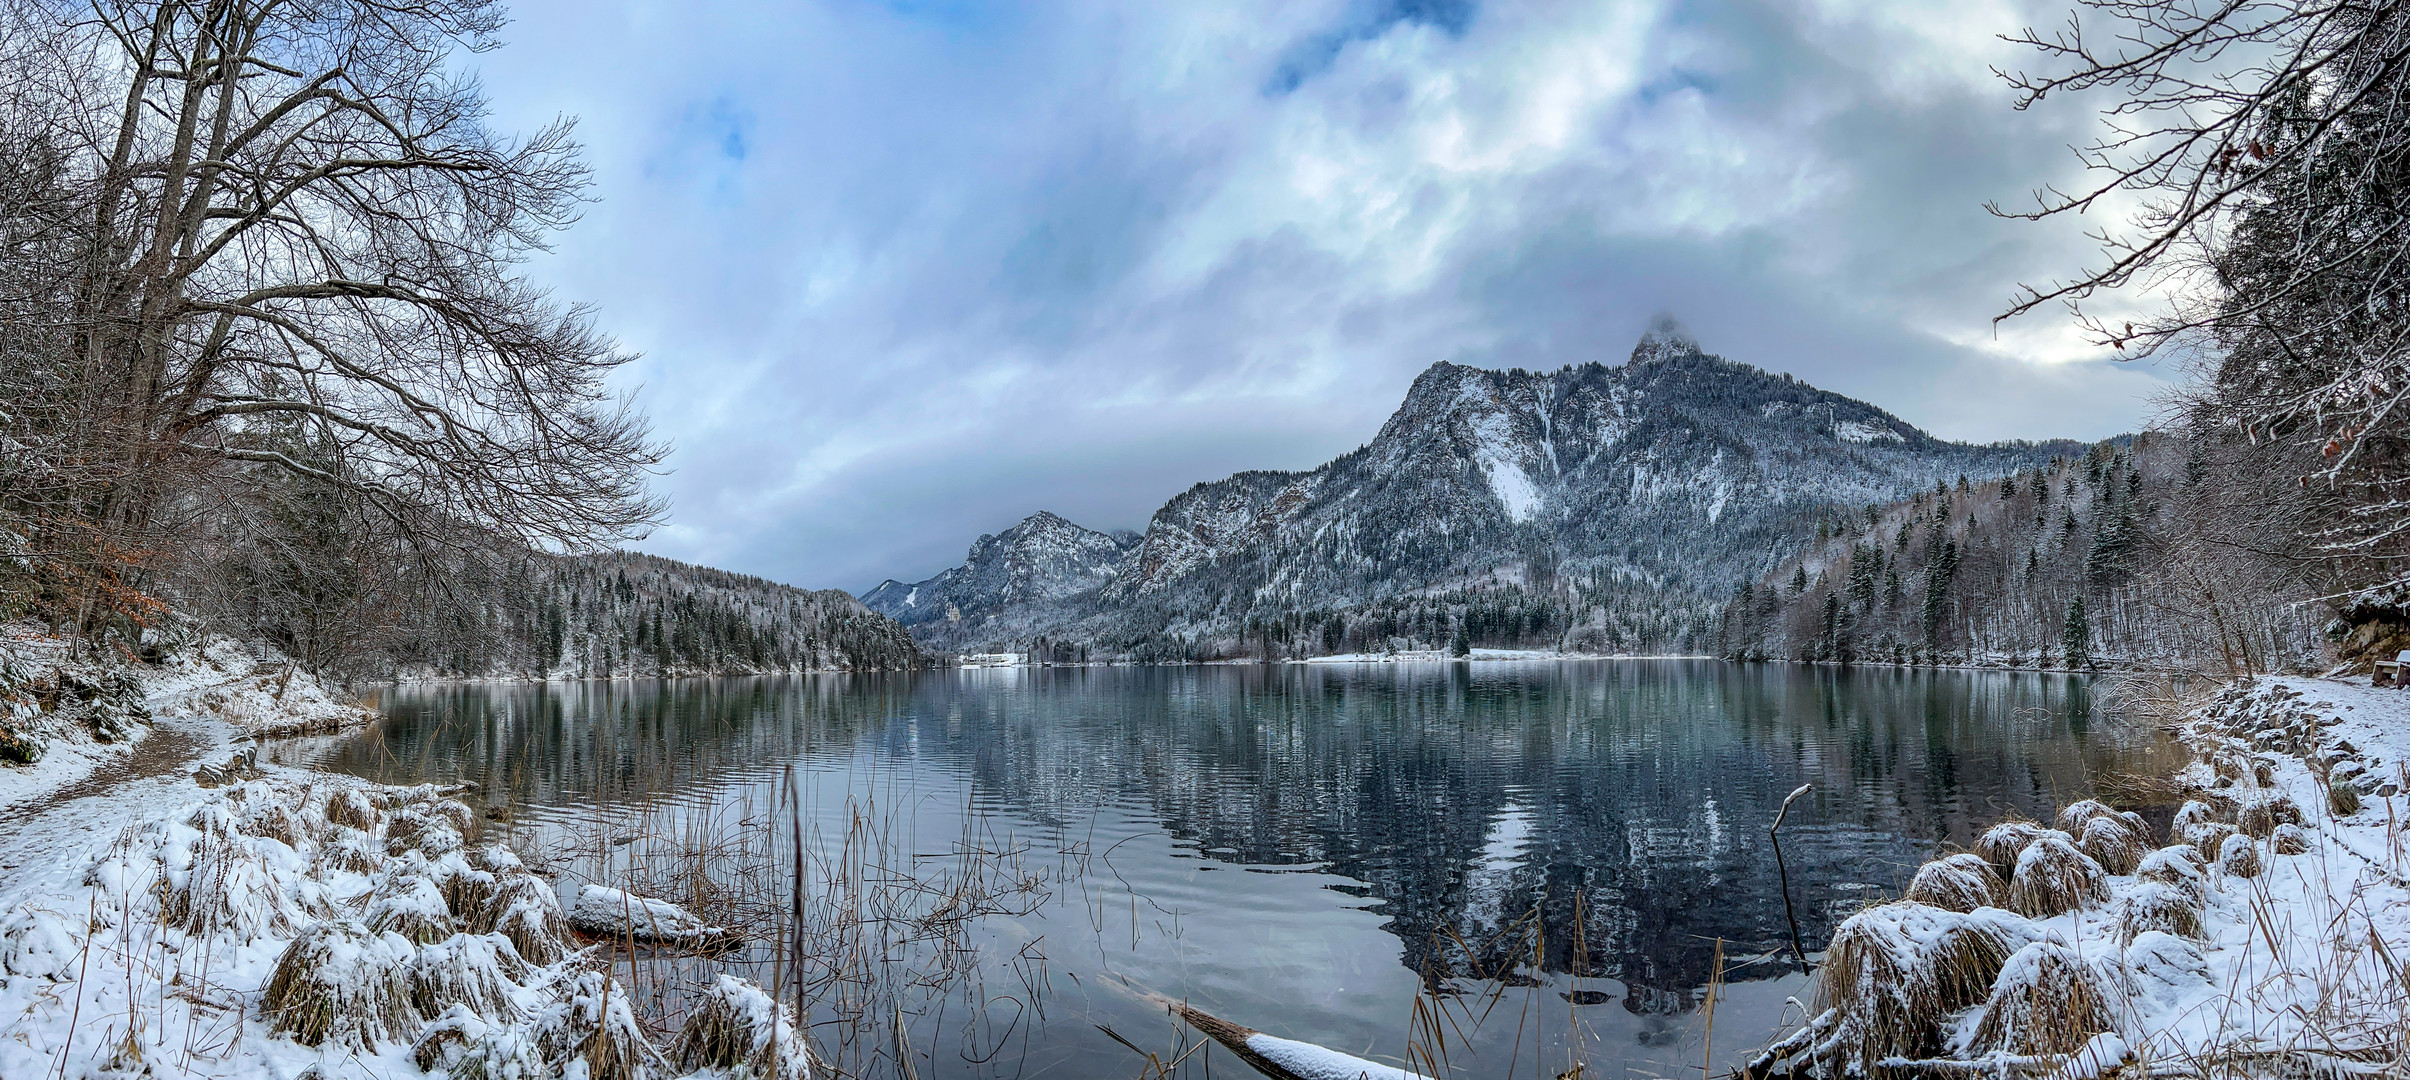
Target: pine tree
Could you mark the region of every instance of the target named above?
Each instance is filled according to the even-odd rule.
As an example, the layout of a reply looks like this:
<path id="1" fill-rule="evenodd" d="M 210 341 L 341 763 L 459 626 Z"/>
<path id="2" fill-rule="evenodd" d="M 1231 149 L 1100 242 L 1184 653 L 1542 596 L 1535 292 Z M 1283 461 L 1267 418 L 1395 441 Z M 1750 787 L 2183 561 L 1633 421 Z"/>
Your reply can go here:
<path id="1" fill-rule="evenodd" d="M 1838 594 L 1828 593 L 1825 597 L 1822 615 L 1822 642 L 1820 659 L 1836 661 L 1845 660 L 1841 646 L 1844 618 Z"/>
<path id="2" fill-rule="evenodd" d="M 2068 669 L 2089 668 L 2092 662 L 2089 651 L 2089 626 L 2082 598 L 2079 594 L 2071 602 L 2062 634 L 2062 650 Z"/>
<path id="3" fill-rule="evenodd" d="M 1795 568 L 1788 590 L 1791 597 L 1795 598 L 1803 594 L 1808 589 L 1808 582 L 1803 564 Z"/>

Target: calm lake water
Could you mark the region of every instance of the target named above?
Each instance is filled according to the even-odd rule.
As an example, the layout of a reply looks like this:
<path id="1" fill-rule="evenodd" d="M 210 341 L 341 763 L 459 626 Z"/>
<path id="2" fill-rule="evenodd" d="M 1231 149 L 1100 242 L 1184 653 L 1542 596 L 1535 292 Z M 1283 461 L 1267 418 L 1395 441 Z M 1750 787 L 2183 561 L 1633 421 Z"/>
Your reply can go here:
<path id="1" fill-rule="evenodd" d="M 1180 997 L 1236 1023 L 1396 1063 L 1441 1057 L 1456 1076 L 1553 1075 L 1578 1060 L 1596 1076 L 1697 1076 L 1707 1053 L 1707 985 L 1723 972 L 1712 1024 L 1715 1060 L 1729 1063 L 1762 1044 L 1805 983 L 1788 959 L 1789 926 L 1768 827 L 1787 792 L 1810 783 L 1781 829 L 1792 903 L 1811 953 L 1850 910 L 1899 892 L 1922 859 L 2012 812 L 2043 818 L 2111 773 L 2158 768 L 2162 740 L 2094 713 L 2083 684 L 2061 675 L 1830 669 L 1691 661 L 1001 670 L 664 682 L 418 687 L 393 694 L 370 734 L 308 750 L 326 766 L 389 782 L 474 781 L 501 834 L 576 878 L 631 882 L 691 902 L 774 941 L 784 930 L 797 849 L 806 852 L 806 984 L 818 1042 L 860 1075 L 968 1076 L 1131 1077 L 1195 1044 L 1140 992 Z M 632 966 L 628 977 L 664 1009 L 700 966 L 670 959 Z M 731 960 L 765 983 L 797 972 L 767 944 Z M 1190 1056 L 1179 1075 L 1250 1074 L 1219 1052 Z"/>

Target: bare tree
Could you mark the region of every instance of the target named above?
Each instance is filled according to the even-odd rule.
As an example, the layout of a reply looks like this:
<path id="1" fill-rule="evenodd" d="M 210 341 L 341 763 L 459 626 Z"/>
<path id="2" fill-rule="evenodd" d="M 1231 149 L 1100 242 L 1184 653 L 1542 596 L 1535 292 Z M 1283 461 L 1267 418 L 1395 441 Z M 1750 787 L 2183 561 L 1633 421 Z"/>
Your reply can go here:
<path id="1" fill-rule="evenodd" d="M 2045 190 L 2033 208 L 2007 215 L 2038 220 L 2086 212 L 2121 194 L 2140 197 L 2127 231 L 2097 231 L 2106 261 L 2069 280 L 2025 289 L 2002 319 L 2063 301 L 2093 339 L 2132 359 L 2182 345 L 2201 359 L 2211 391 L 2186 412 L 2230 427 L 2251 443 L 2273 439 L 2314 452 L 2304 470 L 2295 454 L 2270 453 L 2263 467 L 2297 469 L 2289 478 L 2336 494 L 2299 527 L 2330 554 L 2396 556 L 2410 534 L 2410 464 L 2403 409 L 2410 400 L 2410 319 L 2403 306 L 2410 280 L 2410 11 L 2394 0 L 2083 0 L 2063 30 L 2014 38 L 2043 52 L 2055 72 L 2007 75 L 2024 108 L 2055 94 L 2103 93 L 2105 134 L 2078 151 L 2094 177 L 2078 191 Z M 2089 304 L 2106 291 L 2140 282 L 2165 288 L 2175 302 L 2140 323 L 2103 316 Z"/>
<path id="2" fill-rule="evenodd" d="M 606 377 L 630 358 L 595 330 L 587 310 L 556 304 L 520 276 L 522 260 L 575 218 L 588 178 L 565 120 L 514 142 L 488 129 L 481 88 L 449 67 L 452 56 L 492 46 L 502 12 L 487 0 L 37 0 L 10 17 L 15 64 L 45 89 L 43 142 L 61 153 L 75 257 L 56 334 L 70 346 L 52 399 L 70 409 L 44 429 L 79 465 L 69 497 L 43 525 L 50 543 L 87 548 L 153 535 L 179 500 L 271 470 L 351 493 L 424 544 L 463 524 L 542 548 L 592 548 L 643 530 L 662 510 L 643 482 L 664 452 Z"/>

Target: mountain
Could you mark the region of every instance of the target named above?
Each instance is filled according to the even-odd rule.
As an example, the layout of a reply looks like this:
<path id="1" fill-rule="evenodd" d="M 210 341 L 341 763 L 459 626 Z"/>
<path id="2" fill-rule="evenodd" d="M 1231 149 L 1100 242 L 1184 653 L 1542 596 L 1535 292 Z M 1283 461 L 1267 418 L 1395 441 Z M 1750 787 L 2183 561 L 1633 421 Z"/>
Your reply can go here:
<path id="1" fill-rule="evenodd" d="M 1128 551 L 1138 540 L 1137 533 L 1104 533 L 1084 528 L 1050 512 L 1040 511 L 1001 533 L 982 535 L 972 545 L 964 564 L 912 584 L 889 579 L 861 596 L 867 608 L 911 628 L 938 623 L 983 625 L 993 616 L 1011 610 L 1053 603 L 1104 588 L 1114 580 Z"/>
<path id="2" fill-rule="evenodd" d="M 1835 509 L 1887 503 L 1963 475 L 1988 479 L 2084 450 L 2074 443 L 1968 445 L 1936 439 L 1877 407 L 1703 352 L 1680 328 L 1661 322 L 1621 365 L 1585 364 L 1542 373 L 1436 363 L 1415 379 L 1403 403 L 1371 442 L 1312 471 L 1244 473 L 1191 487 L 1156 512 L 1144 533 L 1115 556 L 1102 535 L 1053 518 L 1038 533 L 1083 541 L 1016 591 L 1007 536 L 983 537 L 965 564 L 918 585 L 882 584 L 876 611 L 910 606 L 915 635 L 951 647 L 1017 645 L 1040 637 L 1087 642 L 1136 658 L 1429 645 L 1458 635 L 1503 644 L 1665 649 L 1696 645 L 1734 586 L 1762 575 L 1804 545 Z"/>

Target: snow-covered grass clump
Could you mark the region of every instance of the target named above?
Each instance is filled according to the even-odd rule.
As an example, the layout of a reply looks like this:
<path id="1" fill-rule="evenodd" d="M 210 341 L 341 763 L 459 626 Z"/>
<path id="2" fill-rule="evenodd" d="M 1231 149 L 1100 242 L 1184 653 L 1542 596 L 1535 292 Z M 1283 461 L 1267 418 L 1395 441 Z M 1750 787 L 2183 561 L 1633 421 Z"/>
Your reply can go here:
<path id="1" fill-rule="evenodd" d="M 1905 900 L 1963 913 L 2001 905 L 2003 885 L 1989 863 L 1982 856 L 1962 852 L 1926 863 L 1920 868 L 1903 896 Z"/>
<path id="2" fill-rule="evenodd" d="M 584 1076 L 592 1080 L 660 1080 L 681 1075 L 800 1080 L 813 1074 L 813 1059 L 791 1016 L 750 983 L 721 976 L 687 1018 L 687 1030 L 647 1031 L 603 948 L 579 948 L 554 888 L 505 848 L 478 843 L 468 809 L 431 787 L 386 788 L 337 777 L 281 771 L 214 790 L 130 828 L 96 852 L 83 872 L 37 891 L 0 895 L 0 1054 L 0 1077 L 59 1075 L 210 1075 L 265 1080 L 303 1075 L 447 1075 L 479 1078 Z M 645 898 L 627 896 L 622 910 L 649 910 Z"/>
<path id="3" fill-rule="evenodd" d="M 2070 1077 L 2337 1077 L 2410 1075 L 2410 809 L 2410 694 L 2307 679 L 2229 685 L 2186 715 L 2177 732 L 2199 760 L 2175 777 L 2185 801 L 2160 839 L 2136 815 L 2089 799 L 2066 806 L 2053 827 L 2011 820 L 1980 833 L 1973 853 L 1944 856 L 1917 872 L 1908 900 L 1871 907 L 1841 924 L 1818 974 L 1819 992 L 1808 1020 L 1743 1068 L 1744 1080 L 1783 1076 Z M 1998 907 L 1971 906 L 1983 896 L 1981 871 L 2007 872 Z"/>

